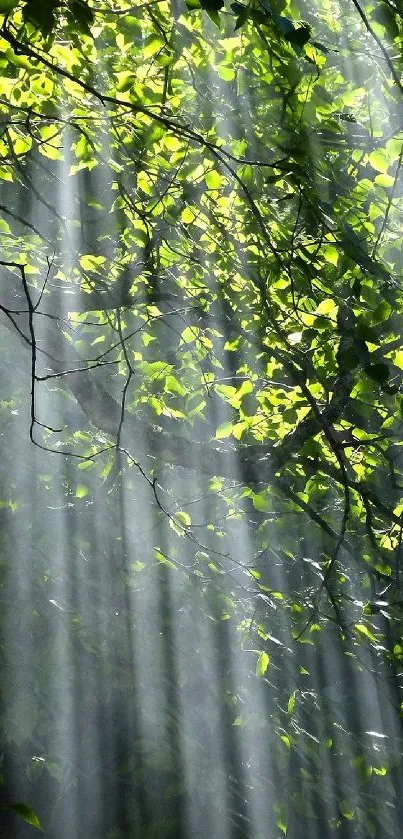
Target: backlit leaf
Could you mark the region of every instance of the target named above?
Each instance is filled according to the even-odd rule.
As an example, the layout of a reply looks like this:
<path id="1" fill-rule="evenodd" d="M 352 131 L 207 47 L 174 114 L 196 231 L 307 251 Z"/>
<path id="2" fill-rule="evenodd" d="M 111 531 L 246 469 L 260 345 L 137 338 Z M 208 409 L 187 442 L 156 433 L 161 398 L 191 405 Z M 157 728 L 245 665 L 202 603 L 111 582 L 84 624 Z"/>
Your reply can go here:
<path id="1" fill-rule="evenodd" d="M 264 676 L 268 668 L 270 662 L 270 658 L 268 654 L 264 651 L 259 654 L 256 666 L 256 675 L 260 677 Z"/>

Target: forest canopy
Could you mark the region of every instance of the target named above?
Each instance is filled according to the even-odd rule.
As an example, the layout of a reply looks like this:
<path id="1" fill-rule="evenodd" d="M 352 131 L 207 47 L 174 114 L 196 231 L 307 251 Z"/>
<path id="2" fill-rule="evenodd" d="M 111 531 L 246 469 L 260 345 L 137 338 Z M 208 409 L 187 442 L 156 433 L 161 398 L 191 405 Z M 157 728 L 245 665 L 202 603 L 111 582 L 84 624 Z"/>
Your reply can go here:
<path id="1" fill-rule="evenodd" d="M 403 257 L 403 13 L 395 0 L 256 0 L 229 3 L 222 0 L 93 0 L 0 0 L 0 311 L 1 315 L 0 430 L 3 442 L 1 483 L 0 624 L 3 682 L 0 688 L 0 724 L 4 746 L 0 836 L 29 836 L 36 828 L 57 839 L 171 839 L 299 837 L 397 837 L 402 822 L 403 502 Z"/>

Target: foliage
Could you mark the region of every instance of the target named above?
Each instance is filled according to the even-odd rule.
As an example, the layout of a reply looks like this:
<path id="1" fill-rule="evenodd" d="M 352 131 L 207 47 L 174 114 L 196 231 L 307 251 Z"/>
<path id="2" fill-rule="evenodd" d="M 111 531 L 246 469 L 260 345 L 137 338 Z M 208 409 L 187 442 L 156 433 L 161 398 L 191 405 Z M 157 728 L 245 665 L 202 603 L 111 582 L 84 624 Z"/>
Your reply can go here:
<path id="1" fill-rule="evenodd" d="M 50 709 L 48 694 L 58 658 L 78 660 L 89 676 L 80 683 L 84 720 L 123 715 L 128 730 L 146 695 L 145 738 L 135 734 L 132 761 L 99 767 L 98 785 L 113 775 L 137 792 L 121 823 L 103 824 L 101 810 L 84 835 L 181 836 L 178 821 L 186 794 L 219 819 L 211 752 L 220 730 L 213 713 L 218 704 L 224 736 L 222 769 L 234 834 L 260 839 L 250 813 L 267 835 L 393 837 L 400 822 L 402 609 L 401 574 L 403 518 L 401 437 L 403 428 L 402 269 L 403 149 L 401 64 L 403 19 L 394 2 L 233 2 L 207 0 L 88 3 L 84 0 L 3 0 L 0 51 L 1 304 L 5 366 L 1 415 L 8 446 L 5 474 L 13 474 L 27 427 L 32 447 L 24 450 L 24 474 L 3 485 L 5 527 L 3 596 L 28 597 L 29 607 L 4 619 L 4 647 L 10 681 L 1 693 L 3 731 L 36 789 L 51 777 L 56 805 L 47 834 L 59 836 L 74 784 L 90 789 L 91 748 L 77 721 L 75 732 L 87 762 L 79 778 L 73 758 L 66 760 L 73 714 L 68 702 L 71 673 L 60 674 Z M 194 751 L 184 792 L 179 757 L 185 707 Z M 16 531 L 19 552 L 29 555 L 30 581 L 26 591 L 11 570 Z M 144 641 L 133 675 L 130 647 L 133 632 Z M 111 685 L 107 700 L 93 704 L 100 684 Z M 211 643 L 213 659 L 194 658 Z M 155 811 L 161 796 L 168 800 L 167 812 Z M 41 514 L 28 503 L 27 484 Z M 192 836 L 212 832 L 195 824 Z M 209 686 L 217 669 L 215 698 Z M 238 757 L 247 749 L 247 771 Z M 34 641 L 22 655 L 26 634 Z M 59 534 L 68 529 L 68 549 Z"/>

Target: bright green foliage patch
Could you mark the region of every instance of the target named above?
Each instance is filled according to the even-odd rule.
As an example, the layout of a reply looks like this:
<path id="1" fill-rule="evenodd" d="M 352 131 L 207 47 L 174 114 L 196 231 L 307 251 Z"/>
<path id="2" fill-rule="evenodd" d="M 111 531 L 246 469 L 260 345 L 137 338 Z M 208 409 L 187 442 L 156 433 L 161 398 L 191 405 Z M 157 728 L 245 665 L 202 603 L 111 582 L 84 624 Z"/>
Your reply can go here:
<path id="1" fill-rule="evenodd" d="M 213 708 L 228 735 L 223 769 L 230 811 L 240 832 L 253 798 L 268 837 L 316 835 L 376 837 L 394 837 L 402 816 L 397 793 L 401 779 L 402 548 L 403 318 L 403 156 L 402 15 L 396 2 L 326 2 L 187 0 L 135 3 L 76 0 L 0 2 L 0 214 L 3 389 L 0 412 L 8 479 L 3 481 L 0 513 L 21 515 L 22 545 L 31 544 L 29 595 L 15 584 L 28 612 L 7 611 L 4 646 L 10 687 L 1 692 L 0 720 L 9 743 L 27 759 L 32 783 L 49 774 L 65 796 L 85 781 L 86 769 L 75 774 L 63 756 L 70 738 L 64 728 L 57 741 L 48 692 L 58 660 L 82 661 L 89 674 L 83 704 L 103 685 L 135 715 L 138 684 L 133 674 L 133 638 L 144 638 L 147 737 L 137 737 L 135 757 L 112 771 L 137 792 L 163 776 L 164 801 L 181 801 L 184 794 L 179 757 L 183 707 L 189 707 L 192 766 L 187 794 L 214 810 L 214 776 L 200 731 L 215 739 Z M 132 835 L 178 836 L 173 813 L 146 828 L 131 804 Z M 14 543 L 6 527 L 0 581 L 6 609 Z M 71 673 L 61 673 L 55 713 L 65 720 Z M 17 463 L 22 456 L 41 515 L 33 515 Z M 249 751 L 237 768 L 244 799 L 231 789 L 234 756 L 245 742 Z M 29 636 L 32 674 L 21 680 L 19 651 Z M 34 828 L 42 826 L 33 811 L 21 803 L 10 807 Z M 21 449 L 13 436 L 16 425 L 32 448 Z M 37 760 L 26 756 L 37 741 L 42 746 Z M 203 658 L 204 646 L 214 651 L 215 666 Z M 153 607 L 153 622 L 142 611 L 145 602 Z M 65 532 L 57 516 L 60 509 L 69 521 Z M 113 824 L 104 835 L 120 835 Z M 56 740 L 55 754 L 45 751 Z"/>

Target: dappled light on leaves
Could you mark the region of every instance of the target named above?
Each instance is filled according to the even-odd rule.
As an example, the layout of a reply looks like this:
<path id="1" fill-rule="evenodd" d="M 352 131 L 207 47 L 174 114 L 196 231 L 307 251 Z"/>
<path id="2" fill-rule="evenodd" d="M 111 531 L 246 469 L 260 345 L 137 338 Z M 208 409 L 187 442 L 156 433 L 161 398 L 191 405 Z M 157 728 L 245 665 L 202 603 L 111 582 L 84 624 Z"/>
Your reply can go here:
<path id="1" fill-rule="evenodd" d="M 403 152 L 402 13 L 394 0 L 324 2 L 191 0 L 119 0 L 0 0 L 0 294 L 1 390 L 0 594 L 1 726 L 0 837 L 24 837 L 40 831 L 49 839 L 265 839 L 269 837 L 386 839 L 400 835 L 402 819 L 402 619 L 403 413 L 402 284 Z"/>

